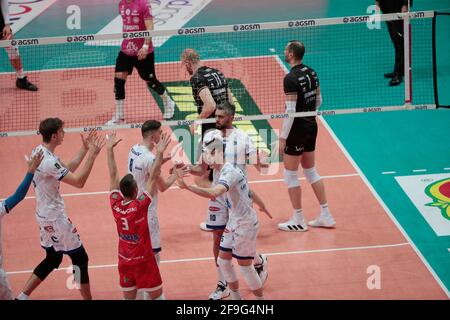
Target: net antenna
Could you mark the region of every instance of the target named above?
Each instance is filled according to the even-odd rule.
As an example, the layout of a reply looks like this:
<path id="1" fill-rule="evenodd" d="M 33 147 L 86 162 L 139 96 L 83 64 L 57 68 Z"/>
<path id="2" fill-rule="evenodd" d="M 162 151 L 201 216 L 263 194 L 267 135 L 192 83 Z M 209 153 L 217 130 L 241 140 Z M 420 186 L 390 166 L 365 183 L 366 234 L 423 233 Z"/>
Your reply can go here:
<path id="1" fill-rule="evenodd" d="M 405 87 L 404 85 L 405 91 L 405 108 L 412 111 L 412 71 L 411 67 L 412 63 L 412 42 L 411 37 L 412 39 L 411 31 L 410 16 L 411 0 L 408 0 L 408 12 L 404 16 L 403 22 L 404 28 L 404 57 Z"/>

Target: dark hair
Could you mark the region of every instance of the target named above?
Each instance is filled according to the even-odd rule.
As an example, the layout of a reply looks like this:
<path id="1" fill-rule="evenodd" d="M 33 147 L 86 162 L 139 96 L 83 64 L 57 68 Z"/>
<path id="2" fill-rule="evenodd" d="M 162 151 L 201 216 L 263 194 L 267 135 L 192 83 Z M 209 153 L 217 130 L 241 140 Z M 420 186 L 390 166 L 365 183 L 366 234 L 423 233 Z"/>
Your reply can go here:
<path id="1" fill-rule="evenodd" d="M 157 130 L 161 127 L 161 122 L 160 122 L 156 120 L 147 120 L 142 126 L 141 131 L 143 139 L 144 138 L 145 138 L 151 133 Z"/>
<path id="2" fill-rule="evenodd" d="M 236 110 L 235 106 L 228 101 L 226 101 L 222 103 L 218 105 L 217 105 L 216 109 L 225 111 L 226 114 L 235 116 L 235 110 Z"/>
<path id="3" fill-rule="evenodd" d="M 64 123 L 61 119 L 57 118 L 48 118 L 40 122 L 39 128 L 39 132 L 42 136 L 43 138 L 43 142 L 48 143 L 51 141 L 52 135 L 57 133 L 59 129 L 63 127 Z"/>
<path id="4" fill-rule="evenodd" d="M 132 197 L 137 188 L 137 184 L 132 174 L 127 174 L 121 179 L 120 184 L 120 190 L 123 196 L 128 198 Z"/>
<path id="5" fill-rule="evenodd" d="M 297 40 L 293 40 L 289 42 L 288 46 L 288 50 L 293 53 L 294 57 L 298 60 L 302 60 L 305 53 L 305 48 L 303 43 Z"/>

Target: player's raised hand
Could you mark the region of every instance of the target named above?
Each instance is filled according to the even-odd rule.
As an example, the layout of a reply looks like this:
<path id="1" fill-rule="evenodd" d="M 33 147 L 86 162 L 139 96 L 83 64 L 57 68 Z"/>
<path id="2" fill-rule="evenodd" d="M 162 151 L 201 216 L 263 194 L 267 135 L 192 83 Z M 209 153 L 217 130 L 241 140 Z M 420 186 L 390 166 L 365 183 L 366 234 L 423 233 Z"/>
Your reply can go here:
<path id="1" fill-rule="evenodd" d="M 87 150 L 89 149 L 89 145 L 92 141 L 98 134 L 96 130 L 91 130 L 87 136 L 88 137 L 84 136 L 86 135 L 80 134 L 83 146 L 85 150 Z"/>
<path id="2" fill-rule="evenodd" d="M 106 141 L 107 149 L 111 150 L 119 144 L 122 140 L 123 139 L 118 139 L 116 135 L 116 131 L 114 131 L 106 135 Z"/>
<path id="3" fill-rule="evenodd" d="M 189 175 L 190 173 L 190 171 L 187 165 L 183 165 L 183 166 L 176 167 L 175 165 L 174 169 L 175 167 L 175 173 L 178 179 L 179 178 L 183 178 Z"/>
<path id="4" fill-rule="evenodd" d="M 159 143 L 156 145 L 156 149 L 158 153 L 164 153 L 164 152 L 167 148 L 171 141 L 170 139 L 170 135 L 166 133 L 162 133 L 161 136 Z"/>
<path id="5" fill-rule="evenodd" d="M 34 173 L 41 163 L 44 157 L 43 150 L 38 151 L 33 157 L 29 158 L 26 155 L 26 160 L 28 167 L 28 172 L 33 173 Z"/>
<path id="6" fill-rule="evenodd" d="M 104 137 L 100 135 L 97 135 L 92 141 L 89 145 L 89 150 L 96 156 L 98 155 L 101 150 L 104 146 L 106 142 Z"/>

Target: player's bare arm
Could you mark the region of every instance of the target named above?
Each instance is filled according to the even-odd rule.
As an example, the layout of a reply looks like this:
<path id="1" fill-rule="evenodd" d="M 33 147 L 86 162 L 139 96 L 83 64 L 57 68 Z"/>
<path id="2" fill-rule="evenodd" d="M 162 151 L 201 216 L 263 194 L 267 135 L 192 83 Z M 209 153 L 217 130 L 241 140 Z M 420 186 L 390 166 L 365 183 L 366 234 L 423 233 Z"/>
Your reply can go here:
<path id="1" fill-rule="evenodd" d="M 156 151 L 157 151 L 155 160 L 150 170 L 148 179 L 146 187 L 146 191 L 150 194 L 154 194 L 154 189 L 157 185 L 157 182 L 161 172 L 161 167 L 163 160 L 163 154 L 166 149 L 170 143 L 170 135 L 166 134 L 167 133 L 162 133 L 159 143 L 156 146 Z"/>
<path id="2" fill-rule="evenodd" d="M 226 187 L 220 184 L 217 185 L 211 188 L 203 188 L 196 185 L 192 185 L 188 186 L 184 181 L 182 176 L 178 176 L 178 184 L 182 189 L 186 189 L 202 197 L 211 199 L 213 200 L 220 196 L 224 194 L 228 191 Z"/>
<path id="3" fill-rule="evenodd" d="M 114 150 L 114 149 L 122 139 L 118 139 L 115 131 L 106 136 L 107 157 L 108 167 L 110 175 L 110 190 L 115 190 L 119 189 L 119 185 L 120 183 L 118 171 L 115 159 Z"/>
<path id="4" fill-rule="evenodd" d="M 145 38 L 145 42 L 142 48 L 139 50 L 138 55 L 138 59 L 141 60 L 145 59 L 147 56 L 149 52 L 149 46 L 150 46 L 152 41 L 151 37 L 147 37 L 149 38 Z M 146 19 L 145 22 L 146 29 L 149 31 L 153 31 L 154 26 L 153 24 L 153 20 L 151 17 L 150 19 Z"/>
<path id="5" fill-rule="evenodd" d="M 86 182 L 93 167 L 96 158 L 101 150 L 105 144 L 105 139 L 101 136 L 97 135 L 89 144 L 89 150 L 87 155 L 87 159 L 84 165 L 79 172 L 75 173 L 70 172 L 61 180 L 64 182 L 77 188 L 83 188 Z"/>

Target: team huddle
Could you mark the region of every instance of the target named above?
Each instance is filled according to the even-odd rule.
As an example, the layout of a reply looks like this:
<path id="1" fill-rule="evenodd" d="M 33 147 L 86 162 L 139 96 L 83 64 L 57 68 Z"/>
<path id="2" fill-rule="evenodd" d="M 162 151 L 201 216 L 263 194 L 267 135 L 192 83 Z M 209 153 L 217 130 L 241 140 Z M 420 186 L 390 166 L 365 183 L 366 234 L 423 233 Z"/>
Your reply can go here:
<path id="1" fill-rule="evenodd" d="M 117 228 L 118 240 L 118 271 L 124 299 L 136 299 L 138 292 L 142 292 L 144 299 L 160 300 L 165 299 L 159 265 L 162 248 L 161 235 L 158 219 L 158 195 L 176 183 L 179 187 L 208 200 L 208 210 L 203 229 L 212 230 L 214 260 L 218 278 L 217 285 L 208 298 L 218 300 L 231 296 L 234 300 L 241 299 L 238 278 L 231 260 L 236 259 L 243 278 L 256 299 L 264 299 L 264 285 L 268 278 L 268 258 L 256 250 L 259 224 L 254 202 L 260 211 L 272 218 L 264 202 L 258 194 L 249 188 L 247 165 L 253 165 L 259 172 L 269 166 L 267 154 L 257 149 L 249 136 L 233 126 L 235 108 L 226 77 L 221 71 L 202 64 L 198 52 L 189 48 L 180 53 L 182 64 L 191 77 L 192 93 L 198 109 L 198 119 L 215 118 L 215 123 L 201 125 L 201 136 L 198 143 L 200 156 L 193 165 L 163 157 L 171 141 L 168 133 L 157 120 L 146 120 L 141 127 L 142 140 L 131 147 L 126 165 L 127 174 L 120 179 L 113 149 L 122 141 L 114 131 L 104 136 L 94 130 L 81 136 L 81 148 L 70 162 L 65 163 L 55 154 L 55 150 L 64 140 L 64 122 L 58 118 L 47 118 L 38 125 L 43 142 L 34 149 L 28 162 L 28 172 L 15 194 L 0 203 L 0 219 L 24 198 L 32 182 L 36 195 L 36 219 L 40 229 L 41 245 L 45 251 L 45 258 L 36 267 L 16 299 L 26 300 L 48 275 L 60 265 L 64 254 L 69 256 L 74 267 L 75 280 L 83 299 L 92 299 L 88 268 L 89 259 L 78 232 L 68 217 L 64 202 L 59 191 L 61 181 L 78 188 L 83 188 L 92 170 L 95 160 L 105 146 L 110 180 L 110 207 Z M 284 178 L 294 212 L 289 220 L 278 225 L 279 230 L 291 232 L 306 232 L 309 226 L 331 228 L 336 224 L 328 208 L 324 185 L 315 167 L 315 149 L 317 134 L 317 125 L 315 117 L 285 119 L 280 133 L 279 152 L 284 164 Z M 153 46 L 150 38 L 124 41 L 117 60 L 114 80 L 116 100 L 116 113 L 107 125 L 124 123 L 125 80 L 135 67 L 144 81 L 162 97 L 165 106 L 163 118 L 170 119 L 174 116 L 175 105 L 164 86 L 156 79 Z M 284 80 L 286 113 L 318 110 L 322 102 L 318 77 L 315 71 L 302 63 L 305 49 L 301 41 L 290 41 L 285 48 L 285 58 L 292 68 Z M 153 29 L 151 11 L 146 0 L 121 0 L 118 8 L 124 23 L 124 32 Z M 302 211 L 300 182 L 297 171 L 300 165 L 320 204 L 320 216 L 306 224 Z M 0 299 L 13 299 L 2 264 L 2 255 L 0 246 Z M 161 173 L 161 166 L 171 162 L 172 166 L 166 178 Z M 195 175 L 195 184 L 189 183 L 186 177 Z"/>

